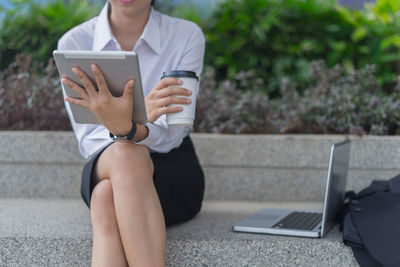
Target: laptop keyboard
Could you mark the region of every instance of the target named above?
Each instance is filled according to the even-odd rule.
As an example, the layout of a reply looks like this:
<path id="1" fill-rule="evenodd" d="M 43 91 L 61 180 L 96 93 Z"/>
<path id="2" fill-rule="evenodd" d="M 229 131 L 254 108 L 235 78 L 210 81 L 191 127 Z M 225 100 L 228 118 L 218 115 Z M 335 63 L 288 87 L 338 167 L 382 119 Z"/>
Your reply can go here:
<path id="1" fill-rule="evenodd" d="M 273 224 L 272 228 L 276 228 L 304 230 L 311 230 L 320 222 L 321 222 L 322 217 L 322 213 L 308 212 L 292 212 L 278 222 L 274 225 Z"/>

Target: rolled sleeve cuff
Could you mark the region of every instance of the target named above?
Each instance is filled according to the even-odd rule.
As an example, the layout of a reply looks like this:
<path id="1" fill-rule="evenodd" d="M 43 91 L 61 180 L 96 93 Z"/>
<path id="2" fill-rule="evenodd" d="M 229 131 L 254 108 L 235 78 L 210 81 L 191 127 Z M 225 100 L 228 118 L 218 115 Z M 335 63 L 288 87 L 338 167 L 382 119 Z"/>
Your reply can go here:
<path id="1" fill-rule="evenodd" d="M 158 143 L 161 135 L 162 135 L 161 128 L 161 127 L 152 123 L 147 123 L 146 125 L 148 128 L 148 136 L 144 139 L 138 142 L 134 142 L 137 144 L 146 146 L 152 150 L 153 150 L 154 146 Z"/>

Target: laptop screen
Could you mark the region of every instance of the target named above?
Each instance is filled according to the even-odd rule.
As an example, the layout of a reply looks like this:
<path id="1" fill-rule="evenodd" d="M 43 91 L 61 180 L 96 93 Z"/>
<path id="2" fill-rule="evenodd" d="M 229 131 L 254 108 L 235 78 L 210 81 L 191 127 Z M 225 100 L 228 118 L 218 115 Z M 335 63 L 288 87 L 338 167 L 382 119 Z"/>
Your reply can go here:
<path id="1" fill-rule="evenodd" d="M 332 145 L 331 154 L 326 187 L 324 206 L 321 231 L 321 236 L 324 236 L 326 232 L 328 232 L 333 225 L 338 222 L 343 207 L 344 195 L 346 187 L 346 183 L 348 171 L 349 164 L 350 144 L 350 140 L 345 141 Z"/>

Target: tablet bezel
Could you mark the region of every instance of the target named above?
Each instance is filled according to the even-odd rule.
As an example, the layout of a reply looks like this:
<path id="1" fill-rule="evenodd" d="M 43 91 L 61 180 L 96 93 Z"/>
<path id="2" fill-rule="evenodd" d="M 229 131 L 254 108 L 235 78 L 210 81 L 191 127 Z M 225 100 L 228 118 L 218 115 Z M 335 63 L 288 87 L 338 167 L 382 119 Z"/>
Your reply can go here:
<path id="1" fill-rule="evenodd" d="M 131 51 L 94 51 L 72 50 L 55 50 L 53 54 L 60 77 L 66 77 L 81 85 L 80 79 L 72 72 L 72 67 L 76 66 L 86 73 L 97 89 L 94 75 L 89 66 L 94 62 L 102 71 L 112 95 L 117 96 L 121 96 L 123 92 L 125 85 L 129 80 L 134 79 L 132 117 L 134 122 L 141 124 L 147 123 L 147 118 L 143 91 L 138 58 L 136 53 Z M 87 109 L 74 104 L 69 103 L 73 118 L 76 123 L 91 124 L 101 124 L 96 117 L 91 111 Z M 61 83 L 64 95 L 65 96 L 79 97 L 71 88 Z"/>

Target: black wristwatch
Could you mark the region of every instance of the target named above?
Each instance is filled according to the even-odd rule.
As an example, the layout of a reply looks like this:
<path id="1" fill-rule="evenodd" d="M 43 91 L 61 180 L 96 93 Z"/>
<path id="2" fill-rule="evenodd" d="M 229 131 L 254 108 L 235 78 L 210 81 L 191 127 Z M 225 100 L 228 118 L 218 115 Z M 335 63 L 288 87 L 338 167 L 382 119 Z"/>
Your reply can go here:
<path id="1" fill-rule="evenodd" d="M 115 141 L 116 140 L 123 140 L 132 141 L 133 138 L 137 130 L 137 126 L 135 122 L 133 120 L 132 123 L 132 127 L 128 135 L 124 136 L 116 136 L 110 132 L 109 133 L 110 138 Z"/>

